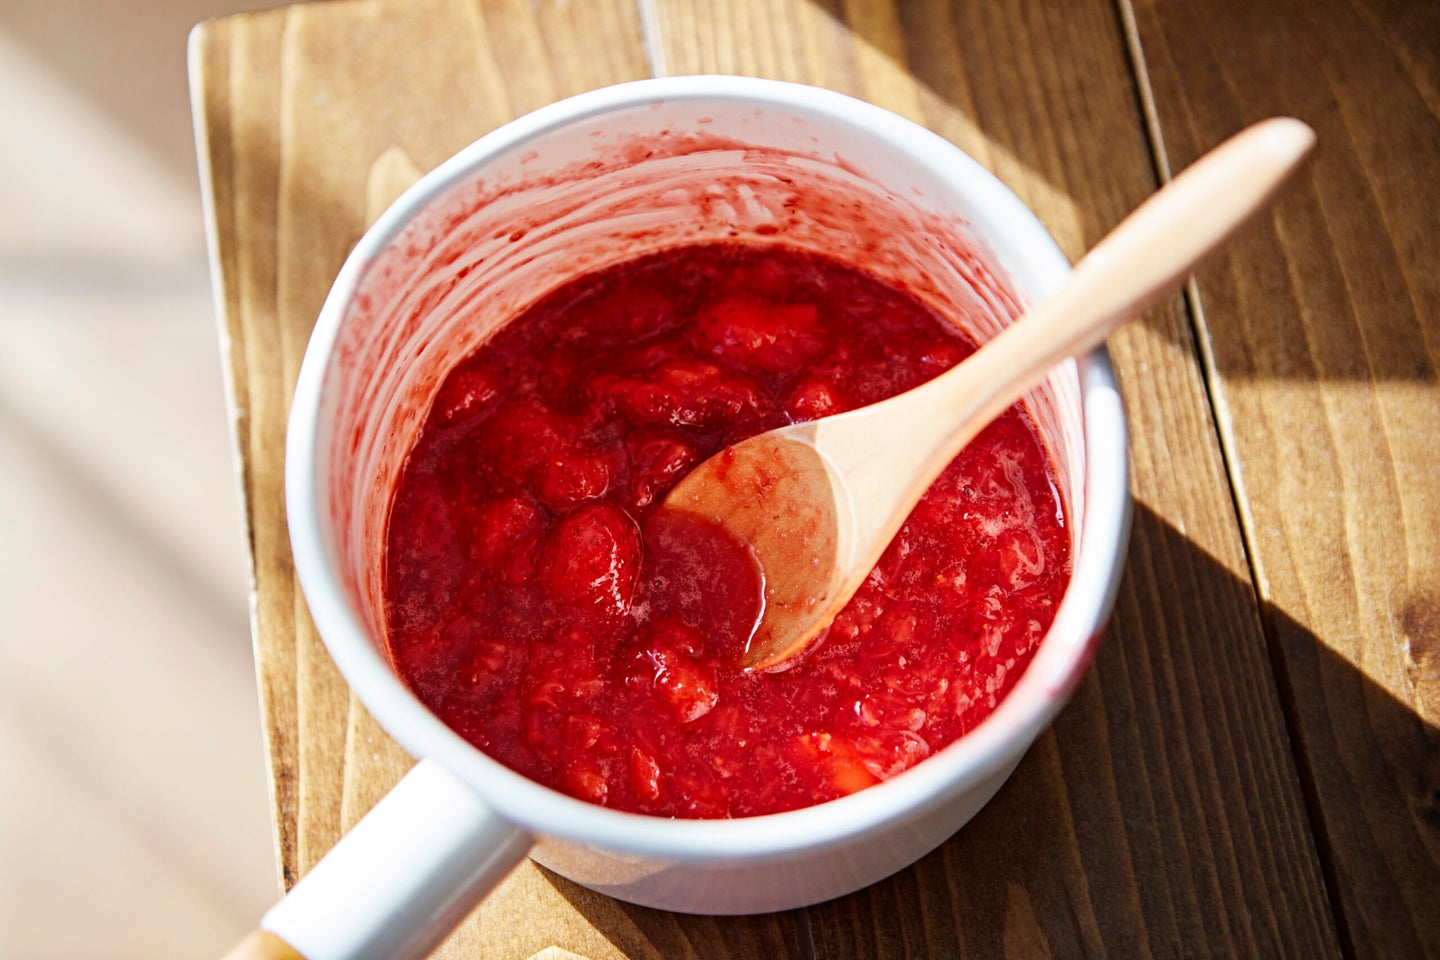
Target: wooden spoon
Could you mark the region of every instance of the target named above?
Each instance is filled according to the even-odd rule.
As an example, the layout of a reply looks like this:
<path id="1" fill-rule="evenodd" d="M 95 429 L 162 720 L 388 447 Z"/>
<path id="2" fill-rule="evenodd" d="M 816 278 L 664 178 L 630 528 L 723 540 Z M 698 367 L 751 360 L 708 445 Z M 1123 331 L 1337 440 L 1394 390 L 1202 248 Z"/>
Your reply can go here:
<path id="1" fill-rule="evenodd" d="M 1177 288 L 1195 266 L 1268 202 L 1314 145 L 1314 131 L 1298 120 L 1277 117 L 1252 126 L 1204 156 L 1136 209 L 1076 266 L 1062 290 L 1005 329 L 957 367 L 915 389 L 874 405 L 764 433 L 720 451 L 683 479 L 667 497 L 663 507 L 707 518 L 751 546 L 764 577 L 764 609 L 741 659 L 746 669 L 779 670 L 802 654 L 858 589 L 925 490 L 967 442 L 1061 361 L 1095 349 L 1113 329 Z"/>

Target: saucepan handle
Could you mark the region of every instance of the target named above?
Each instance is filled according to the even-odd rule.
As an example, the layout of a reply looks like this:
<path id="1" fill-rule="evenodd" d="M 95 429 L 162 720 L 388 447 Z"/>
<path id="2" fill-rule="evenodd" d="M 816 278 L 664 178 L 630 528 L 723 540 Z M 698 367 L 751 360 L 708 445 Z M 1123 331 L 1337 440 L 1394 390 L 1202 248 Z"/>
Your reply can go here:
<path id="1" fill-rule="evenodd" d="M 432 760 L 423 760 L 314 866 L 286 896 L 265 914 L 258 929 L 239 943 L 223 960 L 407 960 L 426 956 L 526 854 L 534 842 L 530 834 L 491 811 L 471 789 Z"/>

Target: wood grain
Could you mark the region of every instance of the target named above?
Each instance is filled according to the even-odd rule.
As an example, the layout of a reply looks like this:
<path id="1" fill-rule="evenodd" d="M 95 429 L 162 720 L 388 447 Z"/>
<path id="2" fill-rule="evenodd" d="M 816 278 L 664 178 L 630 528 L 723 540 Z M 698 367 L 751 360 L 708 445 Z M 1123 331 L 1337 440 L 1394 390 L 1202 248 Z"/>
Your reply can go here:
<path id="1" fill-rule="evenodd" d="M 992 805 L 938 853 L 887 883 L 809 911 L 817 954 L 838 956 L 1049 955 L 1178 953 L 1334 955 L 1335 936 L 1188 319 L 1179 300 L 1111 339 L 1111 347 L 1132 421 L 1132 486 L 1138 505 L 1133 547 L 1116 617 L 1090 682 Z M 742 67 L 760 74 L 821 83 L 874 101 L 935 128 L 990 166 L 1048 223 L 1072 258 L 1088 247 L 1157 186 L 1119 18 L 1104 2 L 1066 5 L 919 3 L 814 5 L 800 2 L 660 0 L 663 61 L 673 74 Z M 743 65 L 724 58 L 734 50 L 746 51 Z"/>
<path id="2" fill-rule="evenodd" d="M 1211 139 L 1258 117 L 1286 111 L 1316 127 L 1322 148 L 1308 180 L 1281 207 L 1273 223 L 1201 276 L 1195 296 L 1225 448 L 1297 744 L 1310 781 L 1311 802 L 1348 946 L 1359 956 L 1440 956 L 1440 500 L 1436 500 L 1436 468 L 1440 461 L 1440 274 L 1435 210 L 1440 206 L 1440 9 L 1433 4 L 1363 0 L 1357 3 L 1216 3 L 1203 13 L 1174 1 L 1135 5 L 1134 20 L 1166 164 L 1185 164 Z"/>
<path id="3" fill-rule="evenodd" d="M 684 917 L 619 904 L 526 864 L 442 947 L 442 956 L 805 957 L 1337 954 L 1340 945 L 1322 866 L 1353 888 L 1371 875 L 1341 872 L 1346 802 L 1359 803 L 1355 829 L 1382 841 L 1377 871 L 1401 906 L 1381 915 L 1355 891 L 1336 897 L 1349 946 L 1436 943 L 1418 909 L 1415 862 L 1433 854 L 1434 796 L 1410 790 L 1434 726 L 1406 726 L 1433 686 L 1436 615 L 1424 600 L 1434 517 L 1423 490 L 1436 434 L 1415 404 L 1433 401 L 1436 288 L 1421 266 L 1435 248 L 1405 204 L 1404 175 L 1382 169 L 1373 142 L 1356 140 L 1364 190 L 1340 201 L 1315 189 L 1243 239 L 1247 270 L 1211 270 L 1200 287 L 1204 345 L 1179 297 L 1111 341 L 1132 424 L 1136 530 L 1115 618 L 1092 675 L 995 801 L 961 834 L 911 869 L 854 896 L 794 914 L 734 919 Z M 1192 49 L 1206 29 L 1163 4 L 1136 11 L 1095 0 L 1066 5 L 774 0 L 587 2 L 348 0 L 217 20 L 196 30 L 191 57 L 227 367 L 255 579 L 254 627 L 281 868 L 288 887 L 405 771 L 410 762 L 347 693 L 310 625 L 291 570 L 280 487 L 285 409 L 306 336 L 335 271 L 368 222 L 417 175 L 503 120 L 573 91 L 657 72 L 727 71 L 816 83 L 867 98 L 933 128 L 987 164 L 1041 215 L 1066 251 L 1076 257 L 1157 185 L 1156 160 L 1181 163 L 1240 126 L 1226 93 L 1233 62 Z M 1318 487 L 1298 488 L 1285 460 L 1258 448 L 1296 449 L 1289 427 L 1241 437 L 1236 412 L 1288 410 L 1321 436 L 1352 409 L 1350 389 L 1372 394 Z M 1372 332 L 1347 313 L 1364 369 L 1320 383 L 1268 373 L 1348 356 L 1325 317 L 1337 290 L 1342 304 L 1385 302 L 1410 319 Z M 1366 635 L 1365 618 L 1398 582 L 1409 586 L 1406 626 L 1418 669 Z M 1391 466 L 1374 507 L 1352 502 L 1339 529 L 1317 526 L 1320 503 L 1345 500 L 1378 450 Z M 1392 63 L 1434 115 L 1433 56 L 1391 27 Z M 1305 356 L 1263 349 L 1261 332 L 1279 322 L 1304 332 Z M 1318 563 L 1327 541 L 1386 558 L 1387 567 Z M 1250 340 L 1227 353 L 1213 340 L 1217 314 L 1249 331 Z M 1337 582 L 1353 597 L 1349 621 L 1318 619 Z M 1401 267 L 1379 277 L 1363 268 L 1369 242 Z M 1410 939 L 1380 939 L 1376 926 L 1399 910 Z M 1431 128 L 1416 120 L 1402 145 L 1432 148 Z M 1388 795 L 1365 784 L 1368 773 L 1404 778 Z M 1292 299 L 1281 318 L 1263 308 L 1273 287 Z M 1287 512 L 1292 497 L 1308 496 L 1317 518 Z M 1340 235 L 1340 221 L 1372 229 L 1365 242 Z M 1233 493 L 1218 436 L 1224 435 L 1240 487 Z M 1213 415 L 1206 374 L 1214 371 L 1220 421 Z M 1324 822 L 1321 864 L 1310 815 Z M 1344 728 L 1353 716 L 1370 717 L 1362 735 Z M 1266 630 L 1284 651 L 1276 674 Z M 1304 715 L 1298 690 L 1324 704 Z M 1432 174 L 1435 152 L 1408 162 Z M 1256 532 L 1264 524 L 1282 530 L 1272 544 Z M 1306 808 L 1306 792 L 1334 798 Z M 1403 563 L 1381 548 L 1403 543 Z M 1302 298 L 1295 276 L 1316 285 Z"/>

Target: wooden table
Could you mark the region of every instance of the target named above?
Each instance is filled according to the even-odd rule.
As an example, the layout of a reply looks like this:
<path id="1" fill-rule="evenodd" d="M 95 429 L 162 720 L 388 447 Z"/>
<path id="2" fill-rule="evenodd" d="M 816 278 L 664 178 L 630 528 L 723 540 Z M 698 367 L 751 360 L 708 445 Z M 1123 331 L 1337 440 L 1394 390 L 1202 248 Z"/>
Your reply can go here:
<path id="1" fill-rule="evenodd" d="M 944 847 L 894 878 L 844 899 L 788 914 L 722 920 L 673 915 L 611 902 L 527 863 L 441 949 L 444 957 L 840 957 L 1157 955 L 1440 956 L 1440 342 L 1440 5 L 1399 0 L 965 2 L 961 0 L 339 0 L 206 22 L 193 37 L 192 70 L 229 386 L 254 566 L 254 626 L 280 870 L 292 884 L 410 765 L 347 691 L 311 627 L 290 566 L 281 490 L 284 412 L 310 327 L 335 272 L 369 221 L 409 182 L 475 137 L 518 114 L 589 87 L 661 73 L 734 72 L 815 83 L 868 99 L 933 128 L 987 164 L 1039 214 L 1073 258 L 1174 171 L 1247 122 L 1278 112 L 1301 116 L 1319 131 L 1319 155 L 1278 207 L 1177 298 L 1110 342 L 1133 428 L 1135 531 L 1114 621 L 1090 678 L 994 802 Z"/>

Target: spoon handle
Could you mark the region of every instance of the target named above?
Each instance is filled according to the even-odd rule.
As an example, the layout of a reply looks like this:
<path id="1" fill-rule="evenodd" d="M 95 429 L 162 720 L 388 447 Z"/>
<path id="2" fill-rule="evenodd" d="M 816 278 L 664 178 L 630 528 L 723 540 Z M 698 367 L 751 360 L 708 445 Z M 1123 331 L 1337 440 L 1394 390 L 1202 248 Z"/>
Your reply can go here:
<path id="1" fill-rule="evenodd" d="M 1078 263 L 1064 289 L 992 339 L 949 387 L 971 404 L 986 401 L 971 414 L 982 426 L 1019 398 L 1059 361 L 1096 348 L 1118 325 L 1144 311 L 1177 288 L 1195 268 L 1269 201 L 1313 146 L 1314 132 L 1299 120 L 1275 117 L 1248 128 L 1203 156 L 1133 211 Z M 943 457 L 947 463 L 964 441 Z"/>
<path id="2" fill-rule="evenodd" d="M 1059 361 L 1093 350 L 1117 327 L 1177 288 L 1193 269 L 1268 202 L 1313 147 L 1314 133 L 1303 121 L 1276 117 L 1251 126 L 1202 157 L 1138 207 L 1080 261 L 1061 290 L 1001 332 L 960 365 L 919 388 L 885 402 L 853 412 L 859 418 L 837 433 L 833 451 L 826 445 L 826 429 L 817 430 L 811 444 L 833 459 L 849 480 L 852 501 L 876 506 L 856 521 L 872 528 L 861 532 L 858 543 L 877 544 L 882 551 L 922 493 L 966 443 L 1035 384 Z M 885 458 L 862 453 L 856 462 L 844 462 L 868 445 L 855 444 L 856 429 L 873 433 L 873 450 L 886 450 Z M 895 450 L 896 430 L 904 430 L 906 451 Z M 912 468 L 911 484 L 895 484 L 895 477 Z"/>

